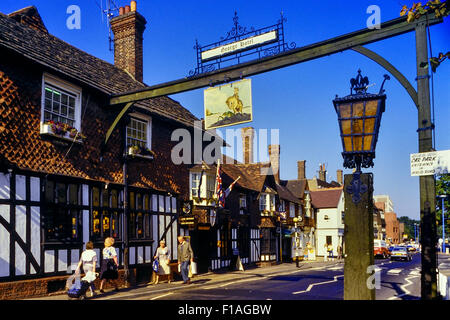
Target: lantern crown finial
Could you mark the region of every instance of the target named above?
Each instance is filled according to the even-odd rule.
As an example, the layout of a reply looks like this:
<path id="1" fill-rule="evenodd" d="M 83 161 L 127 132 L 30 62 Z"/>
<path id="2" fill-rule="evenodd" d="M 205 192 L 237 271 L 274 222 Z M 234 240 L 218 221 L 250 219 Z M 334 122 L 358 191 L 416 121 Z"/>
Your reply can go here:
<path id="1" fill-rule="evenodd" d="M 358 69 L 358 75 L 350 80 L 351 86 L 351 94 L 353 94 L 353 90 L 355 90 L 355 94 L 365 94 L 367 90 L 369 82 L 368 77 L 363 77 L 361 74 L 361 69 Z"/>

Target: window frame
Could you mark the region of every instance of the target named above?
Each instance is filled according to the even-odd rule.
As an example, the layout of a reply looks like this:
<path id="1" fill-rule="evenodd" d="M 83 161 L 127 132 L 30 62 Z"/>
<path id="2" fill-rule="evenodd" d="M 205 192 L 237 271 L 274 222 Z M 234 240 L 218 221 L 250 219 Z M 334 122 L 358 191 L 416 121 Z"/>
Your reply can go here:
<path id="1" fill-rule="evenodd" d="M 130 113 L 129 117 L 129 121 L 127 125 L 126 126 L 126 140 L 125 142 L 127 146 L 127 148 L 133 146 L 128 144 L 128 128 L 129 128 L 131 124 L 131 120 L 134 120 L 142 122 L 146 122 L 147 126 L 146 134 L 147 136 L 146 147 L 150 150 L 152 150 L 152 117 L 141 113 Z M 138 140 L 139 142 L 139 139 L 134 138 L 130 137 L 130 139 Z"/>
<path id="2" fill-rule="evenodd" d="M 41 96 L 41 109 L 40 107 L 41 115 L 41 127 L 45 123 L 45 119 L 44 115 L 45 111 L 45 94 L 46 84 L 47 84 L 55 89 L 59 89 L 67 92 L 75 96 L 74 124 L 73 127 L 77 129 L 78 132 L 81 132 L 81 113 L 82 109 L 81 105 L 82 101 L 82 88 L 79 87 L 57 77 L 47 73 L 43 73 L 42 79 Z"/>

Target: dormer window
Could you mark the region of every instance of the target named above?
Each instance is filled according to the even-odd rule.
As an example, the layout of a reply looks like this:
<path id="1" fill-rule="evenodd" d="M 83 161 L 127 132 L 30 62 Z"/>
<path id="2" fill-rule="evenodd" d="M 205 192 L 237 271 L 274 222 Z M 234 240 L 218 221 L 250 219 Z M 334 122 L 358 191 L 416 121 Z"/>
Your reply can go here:
<path id="1" fill-rule="evenodd" d="M 48 74 L 44 74 L 42 83 L 41 118 L 41 134 L 46 134 L 69 140 L 79 140 L 83 137 L 80 132 L 81 128 L 81 112 L 82 90 L 78 87 Z"/>

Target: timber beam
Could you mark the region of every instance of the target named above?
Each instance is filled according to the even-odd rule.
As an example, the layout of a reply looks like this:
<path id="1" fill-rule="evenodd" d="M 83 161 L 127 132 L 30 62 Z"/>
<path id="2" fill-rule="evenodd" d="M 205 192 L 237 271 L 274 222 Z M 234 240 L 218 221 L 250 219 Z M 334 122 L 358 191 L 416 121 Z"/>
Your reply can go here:
<path id="1" fill-rule="evenodd" d="M 282 68 L 315 59 L 393 37 L 410 32 L 414 31 L 417 24 L 426 21 L 427 17 L 422 15 L 418 20 L 408 23 L 405 16 L 382 23 L 379 29 L 369 29 L 367 28 L 340 36 L 269 57 L 248 62 L 225 68 L 212 72 L 151 86 L 131 92 L 111 96 L 110 101 L 110 105 L 125 104 L 131 102 L 135 102 L 157 97 L 175 94 L 228 82 Z M 443 22 L 443 18 L 435 18 L 434 14 L 428 16 L 428 24 L 432 25 Z"/>

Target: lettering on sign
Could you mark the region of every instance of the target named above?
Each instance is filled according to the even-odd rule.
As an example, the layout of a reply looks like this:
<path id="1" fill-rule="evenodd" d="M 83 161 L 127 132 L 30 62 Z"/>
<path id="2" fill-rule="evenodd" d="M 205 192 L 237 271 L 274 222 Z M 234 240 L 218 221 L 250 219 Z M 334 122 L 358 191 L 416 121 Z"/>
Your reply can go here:
<path id="1" fill-rule="evenodd" d="M 271 42 L 276 42 L 278 37 L 277 36 L 277 32 L 278 31 L 274 30 L 269 32 L 232 43 L 221 46 L 205 51 L 201 53 L 201 57 L 202 61 L 206 61 L 217 58 L 216 57 L 229 55 L 237 52 L 238 51 L 247 50 L 255 46 L 257 46 Z"/>
<path id="2" fill-rule="evenodd" d="M 441 151 L 430 152 L 411 154 L 410 156 L 411 176 L 423 176 L 439 174 L 448 174 L 450 169 L 450 150 L 445 150 Z"/>

